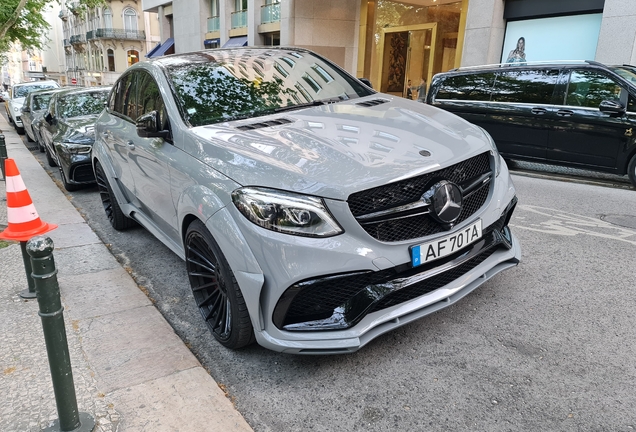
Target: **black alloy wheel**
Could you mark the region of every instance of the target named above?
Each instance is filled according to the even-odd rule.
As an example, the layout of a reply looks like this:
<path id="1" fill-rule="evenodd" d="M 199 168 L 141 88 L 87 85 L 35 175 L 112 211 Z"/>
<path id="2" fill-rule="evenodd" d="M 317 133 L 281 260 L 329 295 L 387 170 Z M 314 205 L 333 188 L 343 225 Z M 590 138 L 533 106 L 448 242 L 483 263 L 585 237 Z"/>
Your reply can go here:
<path id="1" fill-rule="evenodd" d="M 238 349 L 254 342 L 254 333 L 243 296 L 233 274 L 218 245 L 206 228 L 203 223 L 197 220 L 190 225 L 187 231 L 185 241 L 187 271 L 195 301 L 203 318 L 216 340 L 224 346 L 231 349 Z"/>
<path id="2" fill-rule="evenodd" d="M 50 167 L 57 167 L 57 163 L 56 162 L 52 156 L 48 148 L 45 148 L 45 153 L 47 161 Z"/>
<path id="3" fill-rule="evenodd" d="M 40 152 L 45 152 L 45 148 L 41 140 L 41 139 L 36 131 L 33 132 L 35 140 L 35 141 L 37 144 Z"/>
<path id="4" fill-rule="evenodd" d="M 124 230 L 132 227 L 136 225 L 135 221 L 124 214 L 121 209 L 112 190 L 102 167 L 98 160 L 95 163 L 95 177 L 103 207 L 107 217 L 112 227 L 116 230 Z"/>
<path id="5" fill-rule="evenodd" d="M 629 179 L 634 187 L 636 188 L 636 154 L 634 154 L 631 159 L 628 165 L 628 175 Z"/>

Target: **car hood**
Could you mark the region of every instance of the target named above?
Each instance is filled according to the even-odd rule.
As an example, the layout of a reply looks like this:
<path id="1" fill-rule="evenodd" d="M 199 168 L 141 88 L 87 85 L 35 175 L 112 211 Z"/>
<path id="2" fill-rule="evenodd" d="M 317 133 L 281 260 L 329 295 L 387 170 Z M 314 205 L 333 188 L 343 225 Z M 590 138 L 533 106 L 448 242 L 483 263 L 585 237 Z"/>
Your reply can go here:
<path id="1" fill-rule="evenodd" d="M 346 199 L 351 193 L 440 169 L 489 150 L 490 144 L 481 129 L 450 113 L 425 104 L 380 94 L 366 98 L 286 112 L 275 115 L 207 126 L 196 127 L 191 130 L 198 139 L 195 148 L 185 150 L 196 153 L 196 157 L 243 186 L 255 185 L 305 193 L 335 199 Z"/>
<path id="2" fill-rule="evenodd" d="M 63 120 L 65 130 L 64 131 L 64 141 L 77 142 L 87 143 L 93 141 L 95 132 L 94 129 L 95 122 L 98 115 L 86 115 L 77 117 L 67 118 Z"/>
<path id="3" fill-rule="evenodd" d="M 9 100 L 12 102 L 10 102 L 13 107 L 17 107 L 19 109 L 23 107 L 26 98 L 22 97 L 23 98 L 16 98 Z"/>

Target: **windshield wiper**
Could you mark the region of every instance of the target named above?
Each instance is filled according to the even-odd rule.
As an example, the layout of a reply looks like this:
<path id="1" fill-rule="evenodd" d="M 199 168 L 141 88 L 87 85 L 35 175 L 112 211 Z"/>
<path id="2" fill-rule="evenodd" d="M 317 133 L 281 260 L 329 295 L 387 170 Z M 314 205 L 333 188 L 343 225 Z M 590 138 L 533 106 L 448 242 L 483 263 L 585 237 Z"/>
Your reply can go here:
<path id="1" fill-rule="evenodd" d="M 307 103 L 293 105 L 281 107 L 279 107 L 271 109 L 271 112 L 277 113 L 280 112 L 298 109 L 305 108 L 303 107 L 320 106 L 326 104 L 327 102 L 320 100 L 314 100 L 314 101 Z"/>

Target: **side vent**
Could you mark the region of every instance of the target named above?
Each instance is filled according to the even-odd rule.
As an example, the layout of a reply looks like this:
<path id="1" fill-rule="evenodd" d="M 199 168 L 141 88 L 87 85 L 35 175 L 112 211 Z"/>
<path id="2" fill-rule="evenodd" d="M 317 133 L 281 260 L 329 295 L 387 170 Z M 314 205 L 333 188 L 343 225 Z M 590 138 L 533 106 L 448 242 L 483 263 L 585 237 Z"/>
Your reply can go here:
<path id="1" fill-rule="evenodd" d="M 289 119 L 285 118 L 279 118 L 281 119 L 272 120 L 264 122 L 253 123 L 237 127 L 237 129 L 244 131 L 252 130 L 256 129 L 263 128 L 285 124 L 292 123 L 293 121 Z"/>
<path id="2" fill-rule="evenodd" d="M 355 104 L 359 106 L 370 107 L 390 102 L 389 100 L 383 99 L 375 99 L 362 102 L 360 102 Z"/>

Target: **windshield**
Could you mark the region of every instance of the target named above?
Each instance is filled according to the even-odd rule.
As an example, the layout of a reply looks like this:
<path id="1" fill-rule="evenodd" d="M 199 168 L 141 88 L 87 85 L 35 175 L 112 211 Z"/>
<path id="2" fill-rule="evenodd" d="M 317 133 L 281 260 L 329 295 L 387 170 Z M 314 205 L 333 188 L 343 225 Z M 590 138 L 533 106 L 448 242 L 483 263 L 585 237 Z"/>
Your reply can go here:
<path id="1" fill-rule="evenodd" d="M 235 51 L 229 50 L 203 52 L 163 60 L 168 78 L 171 82 L 177 101 L 180 105 L 184 121 L 193 126 L 197 126 L 262 115 L 270 114 L 281 108 L 340 101 L 369 95 L 373 92 L 351 76 L 334 67 L 328 62 L 305 51 L 248 49 Z"/>
<path id="2" fill-rule="evenodd" d="M 54 88 L 58 87 L 54 84 L 48 83 L 50 84 L 32 84 L 19 86 L 15 86 L 13 90 L 13 98 L 19 98 L 28 96 L 29 93 L 34 91 Z"/>
<path id="3" fill-rule="evenodd" d="M 98 114 L 103 110 L 106 99 L 108 95 L 109 90 L 100 90 L 102 91 L 85 92 L 74 94 L 69 94 L 62 97 L 58 103 L 58 115 L 63 118 L 76 117 L 86 115 Z"/>
<path id="4" fill-rule="evenodd" d="M 45 94 L 47 95 L 42 95 L 32 96 L 33 100 L 32 101 L 32 110 L 42 110 L 47 108 L 49 104 L 49 102 L 52 96 L 51 94 Z"/>
<path id="5" fill-rule="evenodd" d="M 626 80 L 635 85 L 636 85 L 636 68 L 626 67 L 616 67 L 611 70 Z"/>

